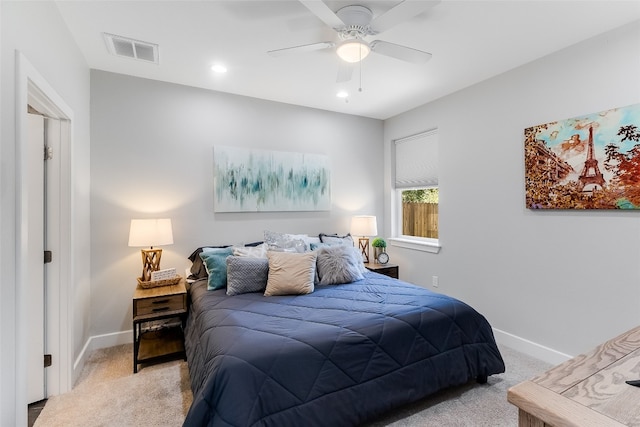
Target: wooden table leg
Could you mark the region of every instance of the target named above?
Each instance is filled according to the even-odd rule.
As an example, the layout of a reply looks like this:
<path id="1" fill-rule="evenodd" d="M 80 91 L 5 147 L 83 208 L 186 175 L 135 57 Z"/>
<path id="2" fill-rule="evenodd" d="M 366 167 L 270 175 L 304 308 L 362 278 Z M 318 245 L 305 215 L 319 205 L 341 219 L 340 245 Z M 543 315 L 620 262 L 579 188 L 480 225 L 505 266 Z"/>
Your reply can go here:
<path id="1" fill-rule="evenodd" d="M 545 423 L 541 420 L 521 409 L 519 409 L 519 414 L 518 427 L 552 427 Z"/>

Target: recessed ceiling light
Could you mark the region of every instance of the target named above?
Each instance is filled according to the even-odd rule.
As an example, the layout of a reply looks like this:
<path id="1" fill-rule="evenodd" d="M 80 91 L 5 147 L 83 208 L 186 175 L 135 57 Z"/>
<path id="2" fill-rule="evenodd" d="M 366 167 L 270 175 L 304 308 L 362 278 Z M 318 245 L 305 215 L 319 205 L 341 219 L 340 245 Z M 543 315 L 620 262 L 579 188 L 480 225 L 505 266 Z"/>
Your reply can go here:
<path id="1" fill-rule="evenodd" d="M 348 92 L 344 91 L 340 91 L 335 95 L 339 98 L 347 98 L 348 96 Z"/>
<path id="2" fill-rule="evenodd" d="M 227 72 L 227 68 L 224 65 L 220 64 L 216 64 L 211 67 L 211 68 L 213 72 L 221 74 Z"/>

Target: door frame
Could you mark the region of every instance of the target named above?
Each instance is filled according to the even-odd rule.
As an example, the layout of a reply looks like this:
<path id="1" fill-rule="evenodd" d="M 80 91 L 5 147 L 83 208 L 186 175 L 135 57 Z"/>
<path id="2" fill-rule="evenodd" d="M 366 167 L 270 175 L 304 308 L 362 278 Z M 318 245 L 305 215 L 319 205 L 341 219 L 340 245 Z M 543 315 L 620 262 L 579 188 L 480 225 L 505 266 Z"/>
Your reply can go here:
<path id="1" fill-rule="evenodd" d="M 21 418 L 19 414 L 26 414 L 27 403 L 26 392 L 26 383 L 27 321 L 29 296 L 26 291 L 26 272 L 31 261 L 27 256 L 28 210 L 27 197 L 29 193 L 26 162 L 27 126 L 27 106 L 30 102 L 33 107 L 46 114 L 60 119 L 65 128 L 62 132 L 59 157 L 60 162 L 59 175 L 53 179 L 53 185 L 59 185 L 59 198 L 58 205 L 53 207 L 59 212 L 60 224 L 60 238 L 57 244 L 51 249 L 60 261 L 59 268 L 53 281 L 59 284 L 56 289 L 49 289 L 46 302 L 47 310 L 46 324 L 52 326 L 52 330 L 47 331 L 48 350 L 54 357 L 54 363 L 45 373 L 49 396 L 63 393 L 72 389 L 72 337 L 73 313 L 71 299 L 74 280 L 72 202 L 72 188 L 73 176 L 72 161 L 73 124 L 74 118 L 73 111 L 21 52 L 16 51 L 16 208 L 16 344 L 15 348 L 16 372 L 16 408 L 17 420 Z"/>

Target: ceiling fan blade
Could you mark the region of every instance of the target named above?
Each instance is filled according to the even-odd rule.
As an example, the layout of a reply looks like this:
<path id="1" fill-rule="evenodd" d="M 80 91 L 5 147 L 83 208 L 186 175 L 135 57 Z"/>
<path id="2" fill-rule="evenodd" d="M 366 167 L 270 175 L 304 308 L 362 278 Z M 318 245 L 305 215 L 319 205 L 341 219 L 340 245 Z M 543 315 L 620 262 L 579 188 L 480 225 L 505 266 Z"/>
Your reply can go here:
<path id="1" fill-rule="evenodd" d="M 312 13 L 329 26 L 337 30 L 345 27 L 345 23 L 322 1 L 318 0 L 299 0 L 302 4 L 308 8 Z"/>
<path id="2" fill-rule="evenodd" d="M 405 0 L 388 11 L 377 17 L 371 22 L 370 27 L 372 34 L 377 34 L 386 31 L 394 26 L 410 19 L 431 7 L 435 6 L 436 4 L 440 3 L 440 0 L 411 1 Z"/>
<path id="3" fill-rule="evenodd" d="M 319 50 L 334 47 L 336 43 L 327 41 L 328 42 L 322 42 L 304 45 L 273 50 L 266 52 L 271 56 L 275 57 L 290 54 L 294 54 L 307 52 Z"/>
<path id="4" fill-rule="evenodd" d="M 370 43 L 371 50 L 377 53 L 405 61 L 418 64 L 426 63 L 432 57 L 431 53 L 426 52 L 400 45 L 380 40 L 376 40 Z"/>
<path id="5" fill-rule="evenodd" d="M 337 77 L 336 82 L 341 83 L 347 82 L 351 80 L 355 64 L 353 63 L 348 63 L 344 61 L 339 61 L 339 65 Z"/>

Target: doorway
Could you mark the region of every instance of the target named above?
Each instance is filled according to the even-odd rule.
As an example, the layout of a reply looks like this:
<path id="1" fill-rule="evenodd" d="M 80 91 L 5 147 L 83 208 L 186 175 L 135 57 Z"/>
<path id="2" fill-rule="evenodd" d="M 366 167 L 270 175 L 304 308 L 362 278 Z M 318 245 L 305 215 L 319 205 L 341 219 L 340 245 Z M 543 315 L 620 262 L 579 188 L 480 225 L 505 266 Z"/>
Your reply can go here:
<path id="1" fill-rule="evenodd" d="M 49 364 L 49 353 L 48 336 L 52 325 L 47 325 L 47 295 L 50 288 L 53 292 L 60 287 L 58 270 L 60 262 L 58 253 L 54 253 L 53 248 L 58 249 L 59 240 L 58 211 L 60 163 L 61 120 L 46 115 L 28 104 L 27 124 L 27 135 L 28 147 L 26 151 L 28 158 L 26 162 L 29 177 L 28 248 L 27 256 L 32 260 L 26 279 L 29 293 L 28 334 L 27 400 L 29 404 L 41 401 L 48 397 L 45 371 Z"/>
<path id="2" fill-rule="evenodd" d="M 46 352 L 52 355 L 52 363 L 43 375 L 48 395 L 59 394 L 71 390 L 73 373 L 71 327 L 73 323 L 73 313 L 70 309 L 71 303 L 73 277 L 72 242 L 72 183 L 71 154 L 73 111 L 21 53 L 16 52 L 16 184 L 17 200 L 16 223 L 16 301 L 15 390 L 16 419 L 18 426 L 27 424 L 29 341 L 30 328 L 29 321 L 31 296 L 28 289 L 29 272 L 35 262 L 43 263 L 43 252 L 30 257 L 34 244 L 30 242 L 30 235 L 37 236 L 39 219 L 30 217 L 30 200 L 37 198 L 38 189 L 31 185 L 29 161 L 28 126 L 28 105 L 60 124 L 56 132 L 60 138 L 56 161 L 48 165 L 49 171 L 47 207 L 49 229 L 52 233 L 47 244 L 58 264 L 47 273 L 49 285 L 44 303 L 47 308 L 42 328 L 46 325 Z M 43 148 L 39 156 L 43 160 L 44 152 Z M 39 239 L 44 241 L 44 229 Z M 44 353 L 40 356 L 44 364 Z M 42 219 L 40 227 L 45 223 Z"/>

